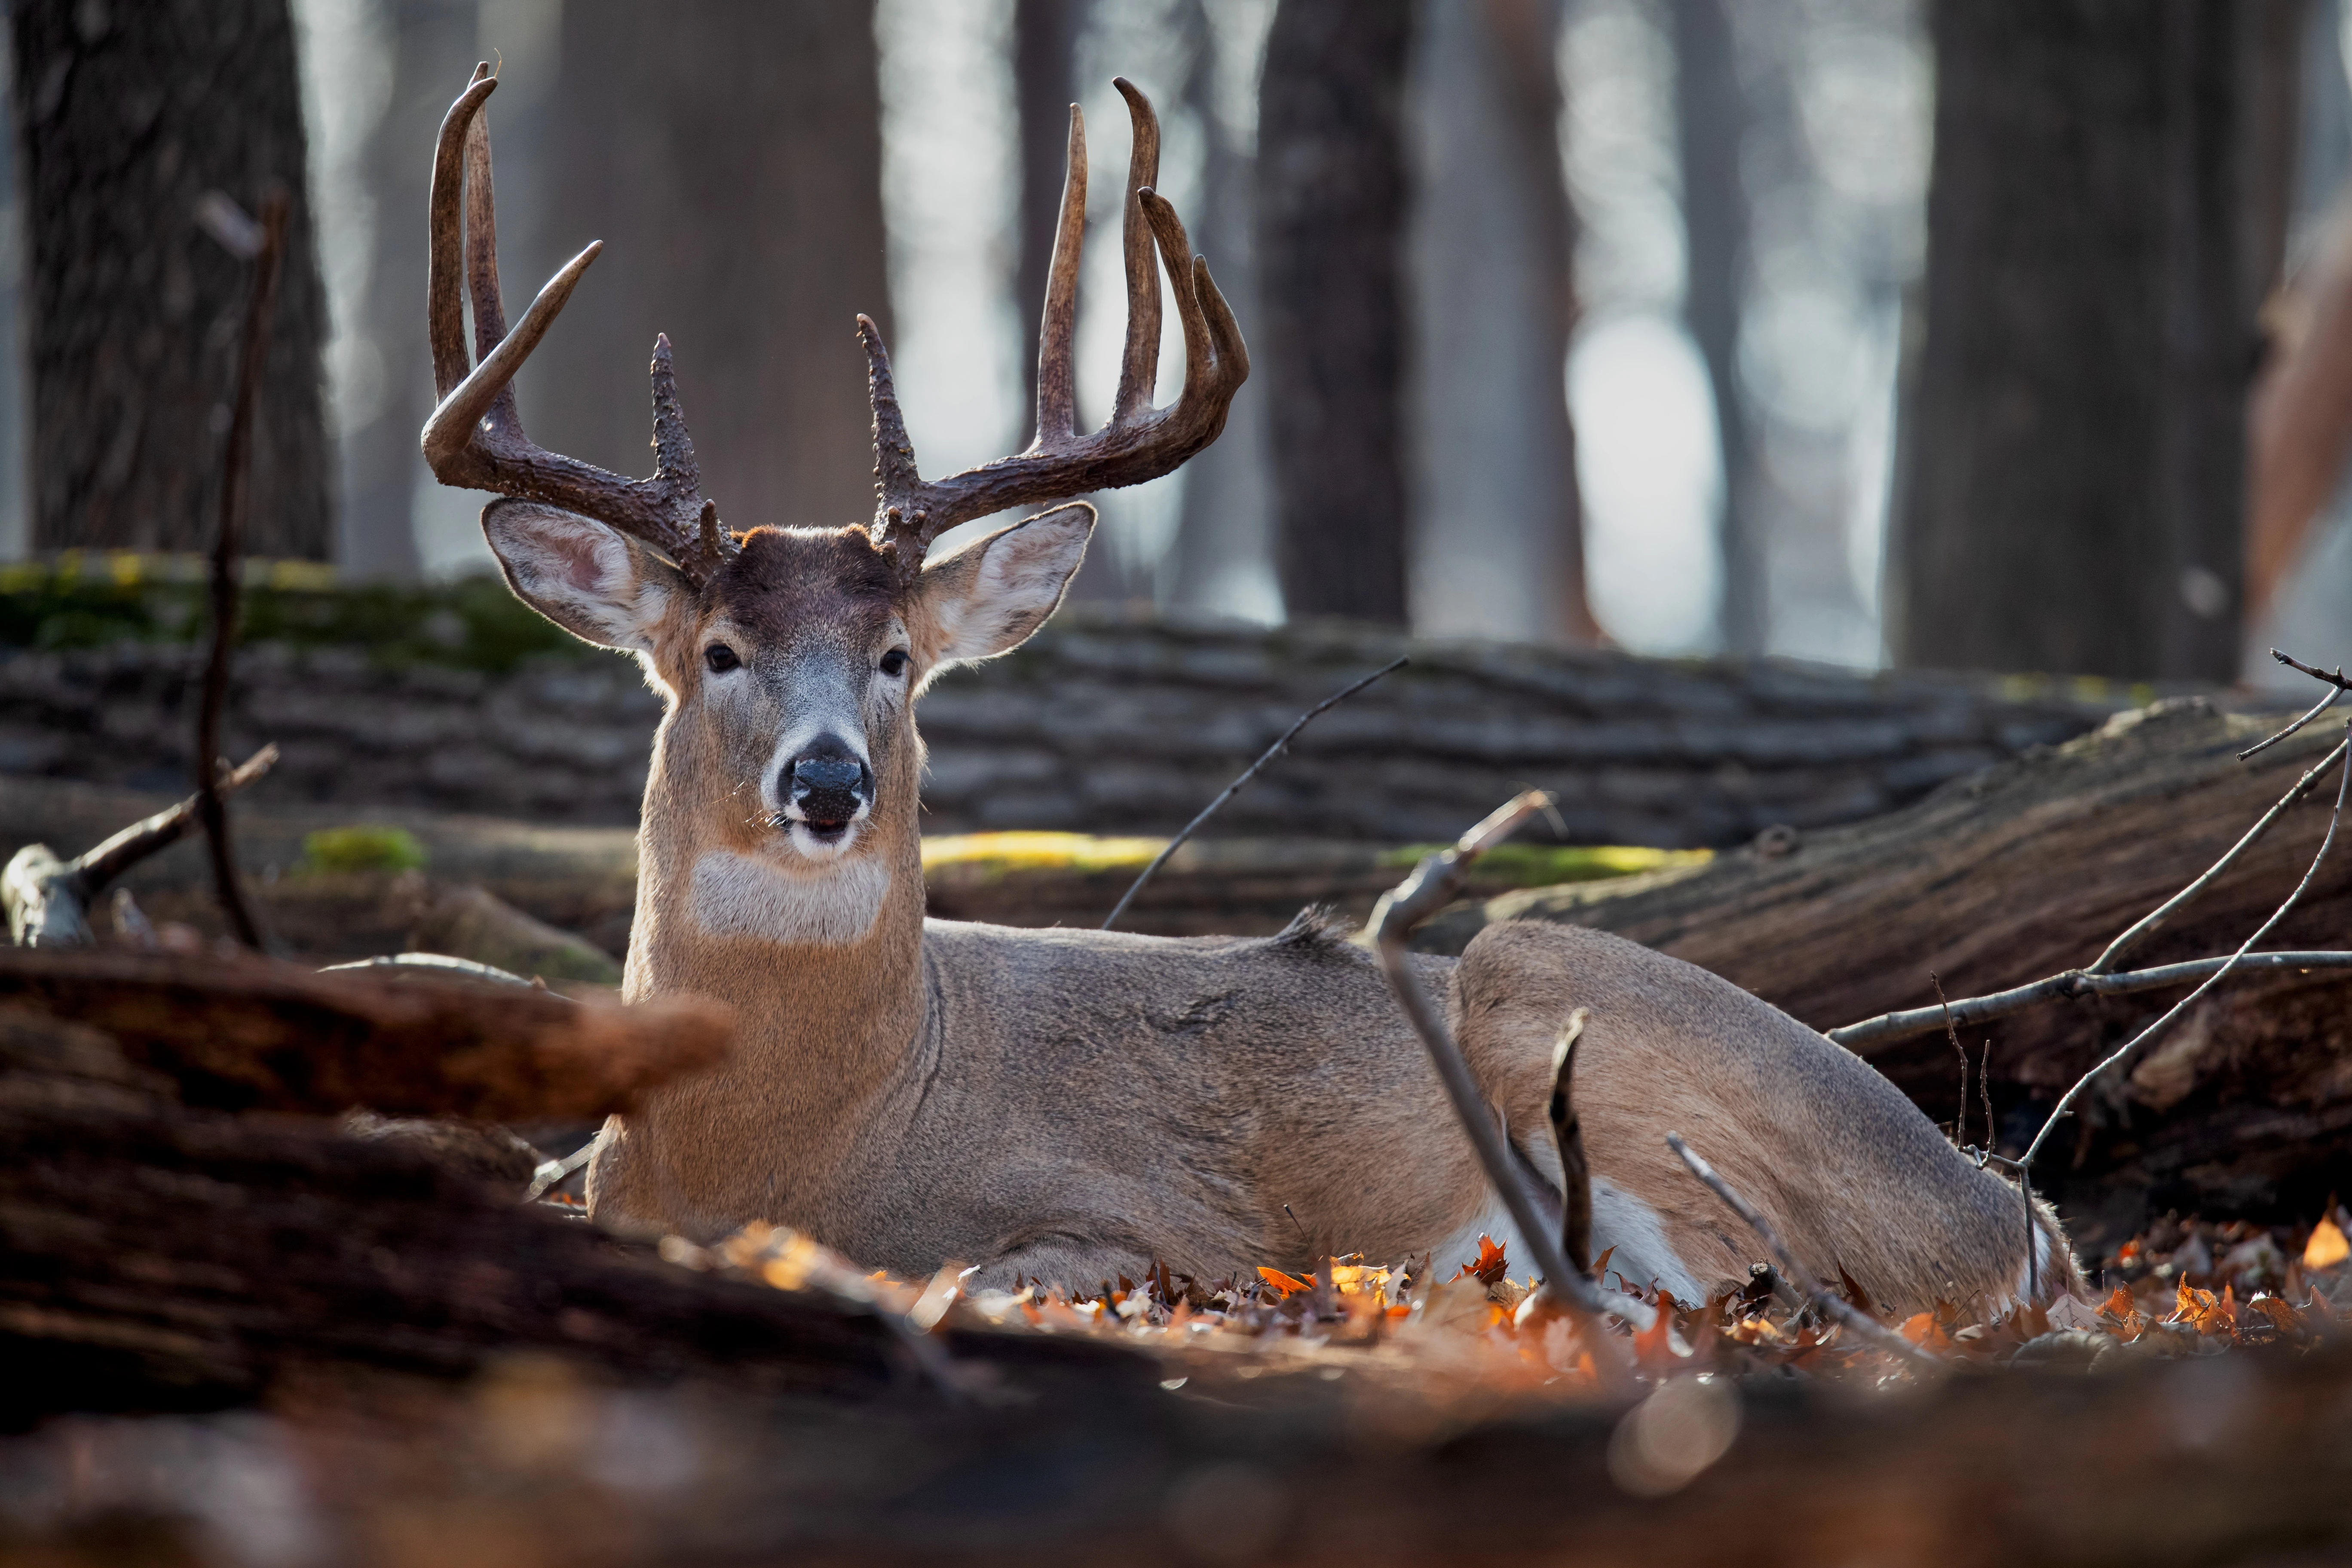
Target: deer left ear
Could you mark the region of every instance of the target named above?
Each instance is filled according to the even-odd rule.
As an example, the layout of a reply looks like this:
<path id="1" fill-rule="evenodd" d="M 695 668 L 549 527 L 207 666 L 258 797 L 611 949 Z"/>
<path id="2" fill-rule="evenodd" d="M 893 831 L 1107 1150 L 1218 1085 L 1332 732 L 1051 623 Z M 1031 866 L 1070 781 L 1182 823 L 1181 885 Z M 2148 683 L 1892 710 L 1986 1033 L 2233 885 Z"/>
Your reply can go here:
<path id="1" fill-rule="evenodd" d="M 1001 655 L 1019 646 L 1050 617 L 1080 564 L 1097 517 L 1092 506 L 1082 502 L 1057 508 L 988 536 L 925 566 L 910 629 L 925 664 L 932 669 Z"/>
<path id="2" fill-rule="evenodd" d="M 599 522 L 551 506 L 502 499 L 486 507 L 482 521 L 485 533 L 514 592 L 545 616 L 587 642 L 603 647 L 648 653 L 673 603 L 692 594 L 680 574 L 635 541 Z"/>

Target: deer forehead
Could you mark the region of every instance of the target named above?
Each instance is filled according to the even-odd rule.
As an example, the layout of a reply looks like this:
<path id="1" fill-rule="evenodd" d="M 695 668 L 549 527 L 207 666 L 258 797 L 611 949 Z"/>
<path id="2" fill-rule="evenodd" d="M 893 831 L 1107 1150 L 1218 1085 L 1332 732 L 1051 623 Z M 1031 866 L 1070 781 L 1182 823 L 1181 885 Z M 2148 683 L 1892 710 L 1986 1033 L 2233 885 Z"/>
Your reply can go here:
<path id="1" fill-rule="evenodd" d="M 899 622 L 901 589 L 888 560 L 874 548 L 864 529 L 852 526 L 839 530 L 759 529 L 744 537 L 741 552 L 705 591 L 703 626 L 727 628 L 763 646 L 835 647 L 863 650 Z"/>

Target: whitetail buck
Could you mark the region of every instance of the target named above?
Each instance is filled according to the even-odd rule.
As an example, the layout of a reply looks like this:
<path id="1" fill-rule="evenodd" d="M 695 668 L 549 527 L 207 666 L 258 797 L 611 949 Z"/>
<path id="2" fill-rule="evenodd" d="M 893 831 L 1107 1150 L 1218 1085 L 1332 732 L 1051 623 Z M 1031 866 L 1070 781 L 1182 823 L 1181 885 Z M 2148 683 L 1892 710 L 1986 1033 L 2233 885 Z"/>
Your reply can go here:
<path id="1" fill-rule="evenodd" d="M 878 334 L 865 320 L 879 499 L 870 525 L 728 529 L 704 498 L 662 339 L 653 359 L 655 475 L 634 482 L 530 444 L 509 384 L 597 251 L 593 245 L 554 277 L 510 335 L 499 304 L 484 103 L 496 81 L 478 75 L 444 121 L 432 187 L 429 319 L 441 402 L 424 430 L 424 452 L 443 482 L 499 492 L 482 523 L 516 593 L 583 639 L 635 653 L 666 701 L 644 802 L 639 896 L 625 983 L 630 998 L 685 990 L 734 1006 L 738 1050 L 724 1070 L 667 1089 L 605 1133 L 589 1171 L 590 1209 L 601 1221 L 709 1238 L 754 1218 L 799 1226 L 863 1262 L 915 1276 L 960 1258 L 996 1283 L 1026 1275 L 1085 1287 L 1158 1260 L 1201 1276 L 1359 1251 L 1382 1258 L 1475 1257 L 1479 1233 L 1514 1234 L 1372 960 L 1312 917 L 1269 939 L 1169 939 L 1066 930 L 1018 930 L 926 919 L 917 815 L 923 755 L 912 704 L 941 670 L 1016 647 L 1056 608 L 1095 524 L 1090 507 L 1065 504 L 933 560 L 929 543 L 954 523 L 1164 475 L 1214 439 L 1248 368 L 1244 341 L 1171 206 L 1154 194 L 1158 130 L 1147 101 L 1123 82 L 1135 132 L 1124 234 L 1130 323 L 1109 423 L 1083 436 L 1074 421 L 1073 323 L 1087 164 L 1076 110 L 1040 347 L 1036 438 L 1025 452 L 934 482 L 919 479 Z M 1609 936 L 1549 925 L 1489 929 L 1457 963 L 1428 960 L 1425 978 L 1448 993 L 1464 1048 L 1528 1170 L 1556 1191 L 1561 1179 L 1547 1121 L 1554 1036 L 1574 1006 L 1589 1009 L 1576 1087 L 1594 1181 L 1594 1248 L 1613 1247 L 1612 1270 L 1694 1301 L 1759 1256 L 1662 1142 L 1676 1128 L 1772 1218 L 1800 1260 L 1829 1279 L 1844 1268 L 1880 1303 L 2016 1297 L 2026 1275 L 2027 1226 L 2014 1189 L 1958 1154 L 1904 1097 L 1863 1061 L 1717 976 Z M 1156 246 L 1171 282 L 1187 352 L 1182 395 L 1165 410 L 1150 406 L 1160 331 Z M 2050 1223 L 2034 1231 L 2046 1290 L 2073 1282 L 2064 1244 Z M 461 275 L 470 283 L 478 364 L 465 348 Z"/>

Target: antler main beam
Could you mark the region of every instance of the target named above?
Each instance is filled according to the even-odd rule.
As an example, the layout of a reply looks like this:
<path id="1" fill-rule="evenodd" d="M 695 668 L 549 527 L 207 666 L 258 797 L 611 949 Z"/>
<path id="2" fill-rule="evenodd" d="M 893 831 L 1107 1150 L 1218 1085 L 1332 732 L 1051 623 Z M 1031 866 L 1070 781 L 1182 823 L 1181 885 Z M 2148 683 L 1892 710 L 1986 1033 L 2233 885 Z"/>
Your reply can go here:
<path id="1" fill-rule="evenodd" d="M 449 110 L 441 128 L 431 187 L 427 321 L 439 403 L 424 426 L 420 447 L 441 482 L 553 505 L 593 519 L 660 550 L 698 584 L 707 582 L 736 550 L 735 539 L 718 524 L 715 504 L 703 499 L 693 447 L 676 394 L 668 340 L 657 337 L 651 366 L 656 470 L 639 481 L 538 447 L 528 438 L 517 411 L 511 379 L 548 331 L 602 246 L 593 241 L 549 279 L 511 333 L 506 324 L 498 276 L 491 158 L 483 106 L 498 82 L 484 64 Z M 476 344 L 469 356 L 464 328 L 465 294 L 470 291 L 474 311 Z"/>
<path id="2" fill-rule="evenodd" d="M 1035 437 L 1026 451 L 933 482 L 921 479 L 896 395 L 888 357 L 873 321 L 860 315 L 857 328 L 867 356 L 877 460 L 876 539 L 908 574 L 919 569 L 929 543 L 947 528 L 1006 509 L 1139 483 L 1171 471 L 1213 441 L 1222 431 L 1233 397 L 1248 374 L 1248 353 L 1234 319 L 1171 205 L 1156 193 L 1160 128 L 1148 99 L 1124 78 L 1114 82 L 1129 106 L 1135 134 L 1122 230 L 1129 311 L 1119 384 L 1109 422 L 1090 436 L 1076 431 L 1074 364 L 1076 287 L 1085 226 L 1087 162 L 1083 116 L 1071 107 L 1066 173 L 1040 332 Z M 1185 382 L 1178 402 L 1161 410 L 1150 406 L 1160 348 L 1161 300 L 1155 250 L 1167 270 L 1186 343 Z"/>

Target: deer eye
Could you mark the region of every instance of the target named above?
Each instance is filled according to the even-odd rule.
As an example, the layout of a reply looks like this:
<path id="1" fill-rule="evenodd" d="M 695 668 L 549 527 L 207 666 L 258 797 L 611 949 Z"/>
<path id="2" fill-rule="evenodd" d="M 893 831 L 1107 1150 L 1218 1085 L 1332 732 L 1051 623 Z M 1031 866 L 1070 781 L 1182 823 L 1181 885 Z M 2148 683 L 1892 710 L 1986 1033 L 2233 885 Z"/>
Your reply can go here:
<path id="1" fill-rule="evenodd" d="M 892 649 L 886 653 L 879 661 L 879 667 L 882 673 L 894 679 L 903 674 L 908 663 L 909 655 L 903 649 Z"/>
<path id="2" fill-rule="evenodd" d="M 705 650 L 705 660 L 708 668 L 714 673 L 724 673 L 737 668 L 740 662 L 739 656 L 729 645 L 715 642 Z"/>

